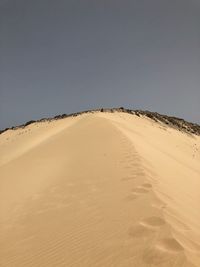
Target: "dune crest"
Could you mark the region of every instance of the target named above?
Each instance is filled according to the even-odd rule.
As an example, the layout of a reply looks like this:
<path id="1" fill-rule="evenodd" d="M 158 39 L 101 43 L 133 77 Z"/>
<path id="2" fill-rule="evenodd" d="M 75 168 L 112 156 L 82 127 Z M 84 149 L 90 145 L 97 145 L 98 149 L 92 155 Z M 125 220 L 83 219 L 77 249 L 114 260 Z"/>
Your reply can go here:
<path id="1" fill-rule="evenodd" d="M 128 267 L 133 266 L 148 267 L 196 267 L 200 266 L 200 215 L 199 211 L 200 191 L 200 137 L 192 134 L 183 133 L 143 116 L 132 115 L 121 112 L 110 113 L 96 112 L 81 115 L 77 117 L 41 123 L 34 123 L 22 129 L 5 131 L 0 136 L 0 266 L 6 267 L 41 266 L 63 266 L 100 267 L 111 266 Z"/>

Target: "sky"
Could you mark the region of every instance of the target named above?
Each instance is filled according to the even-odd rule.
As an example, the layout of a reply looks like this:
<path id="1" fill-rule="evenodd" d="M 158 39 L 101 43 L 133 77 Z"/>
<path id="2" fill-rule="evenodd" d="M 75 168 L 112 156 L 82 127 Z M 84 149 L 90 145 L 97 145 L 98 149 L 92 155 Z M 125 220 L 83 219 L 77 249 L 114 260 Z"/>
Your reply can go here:
<path id="1" fill-rule="evenodd" d="M 127 108 L 148 110 L 180 117 L 190 121 L 200 123 L 200 0 L 38 0 L 0 0 L 0 129 L 21 124 L 29 120 L 103 107 L 116 107 L 123 106 Z"/>

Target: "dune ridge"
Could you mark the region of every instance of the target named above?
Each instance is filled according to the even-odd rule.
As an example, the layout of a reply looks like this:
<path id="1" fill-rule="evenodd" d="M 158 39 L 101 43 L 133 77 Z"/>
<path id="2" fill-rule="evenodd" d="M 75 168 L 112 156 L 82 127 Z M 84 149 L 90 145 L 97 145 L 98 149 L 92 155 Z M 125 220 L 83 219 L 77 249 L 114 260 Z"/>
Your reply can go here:
<path id="1" fill-rule="evenodd" d="M 117 266 L 124 267 L 128 266 L 195 267 L 200 266 L 200 215 L 198 211 L 199 205 L 200 171 L 200 137 L 194 134 L 178 131 L 161 122 L 158 123 L 146 116 L 139 116 L 122 112 L 97 112 L 40 123 L 34 123 L 14 131 L 8 130 L 0 135 L 0 266 L 53 266 Z"/>
<path id="2" fill-rule="evenodd" d="M 159 113 L 146 110 L 135 110 L 129 109 L 122 107 L 118 108 L 104 108 L 91 110 L 83 111 L 75 113 L 67 114 L 57 115 L 51 118 L 43 118 L 39 120 L 31 120 L 21 125 L 15 126 L 1 130 L 0 129 L 0 134 L 1 134 L 9 130 L 13 130 L 22 129 L 30 125 L 35 123 L 50 122 L 67 118 L 71 118 L 86 114 L 97 113 L 101 112 L 112 113 L 121 112 L 134 115 L 141 117 L 146 117 L 151 119 L 156 122 L 161 123 L 184 132 L 193 134 L 198 135 L 200 135 L 200 126 L 196 123 L 189 122 L 177 117 L 160 114 Z"/>

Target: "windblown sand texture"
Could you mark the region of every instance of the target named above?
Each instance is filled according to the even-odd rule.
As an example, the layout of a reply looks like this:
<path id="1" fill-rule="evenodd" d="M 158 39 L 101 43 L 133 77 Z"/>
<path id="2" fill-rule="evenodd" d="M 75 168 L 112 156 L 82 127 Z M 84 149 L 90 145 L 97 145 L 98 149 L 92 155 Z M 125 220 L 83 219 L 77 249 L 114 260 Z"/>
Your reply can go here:
<path id="1" fill-rule="evenodd" d="M 200 137 L 183 133 L 147 118 L 117 112 L 115 113 L 94 113 L 48 122 L 34 123 L 22 129 L 14 130 L 9 130 L 0 135 L 0 267 L 7 267 L 97 267 L 200 267 Z"/>

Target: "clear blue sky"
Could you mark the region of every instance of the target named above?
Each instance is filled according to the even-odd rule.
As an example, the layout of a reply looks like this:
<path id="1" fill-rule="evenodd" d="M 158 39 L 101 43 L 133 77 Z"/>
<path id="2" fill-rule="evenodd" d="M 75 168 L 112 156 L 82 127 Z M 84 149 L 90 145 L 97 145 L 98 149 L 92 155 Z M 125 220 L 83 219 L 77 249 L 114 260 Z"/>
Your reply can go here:
<path id="1" fill-rule="evenodd" d="M 146 109 L 180 117 L 192 121 L 200 123 L 200 0 L 76 0 L 0 0 L 0 129 L 32 120 L 64 113 L 70 113 L 91 108 L 123 106 L 134 109 Z"/>

